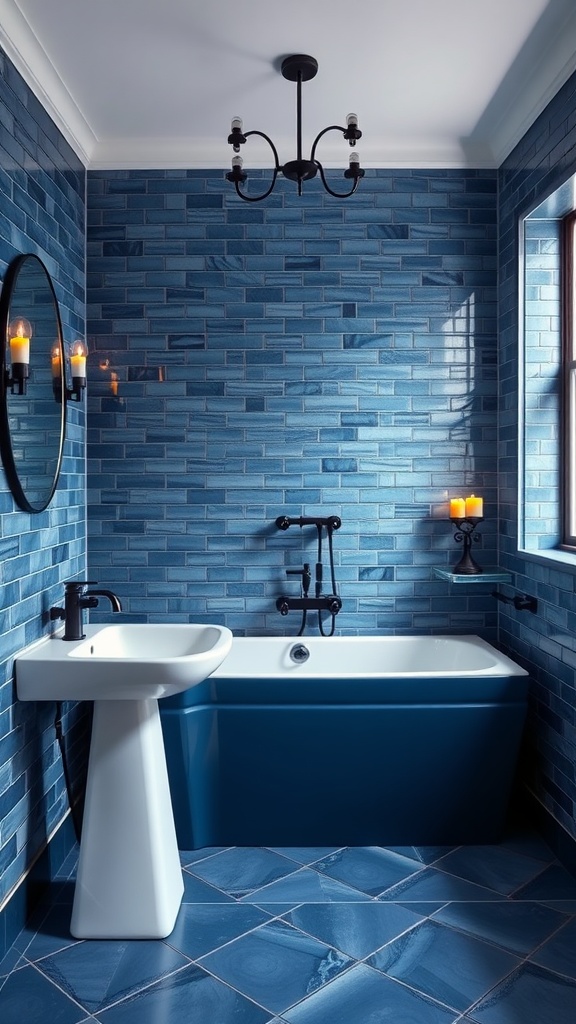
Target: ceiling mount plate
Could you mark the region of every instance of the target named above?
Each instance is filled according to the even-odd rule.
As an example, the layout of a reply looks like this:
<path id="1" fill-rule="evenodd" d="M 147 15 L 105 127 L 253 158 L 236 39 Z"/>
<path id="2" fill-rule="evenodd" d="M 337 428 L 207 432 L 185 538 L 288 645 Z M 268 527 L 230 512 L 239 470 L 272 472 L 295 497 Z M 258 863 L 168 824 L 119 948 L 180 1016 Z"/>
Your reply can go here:
<path id="1" fill-rule="evenodd" d="M 290 81 L 297 82 L 300 73 L 302 81 L 308 81 L 312 79 L 316 76 L 318 69 L 318 62 L 312 56 L 301 54 L 297 54 L 286 57 L 282 62 L 281 67 L 281 72 L 284 78 Z"/>

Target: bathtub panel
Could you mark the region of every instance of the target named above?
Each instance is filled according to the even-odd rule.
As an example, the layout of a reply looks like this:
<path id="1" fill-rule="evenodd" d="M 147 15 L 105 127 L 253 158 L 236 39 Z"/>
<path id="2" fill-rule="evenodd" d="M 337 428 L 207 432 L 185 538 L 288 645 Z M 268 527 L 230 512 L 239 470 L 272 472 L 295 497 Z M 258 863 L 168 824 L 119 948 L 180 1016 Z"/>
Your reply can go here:
<path id="1" fill-rule="evenodd" d="M 202 705 L 182 711 L 165 709 L 162 716 L 179 846 L 185 849 L 227 845 L 264 846 L 436 845 L 493 842 L 498 839 L 504 823 L 525 714 L 523 700 L 508 703 L 353 705 Z"/>

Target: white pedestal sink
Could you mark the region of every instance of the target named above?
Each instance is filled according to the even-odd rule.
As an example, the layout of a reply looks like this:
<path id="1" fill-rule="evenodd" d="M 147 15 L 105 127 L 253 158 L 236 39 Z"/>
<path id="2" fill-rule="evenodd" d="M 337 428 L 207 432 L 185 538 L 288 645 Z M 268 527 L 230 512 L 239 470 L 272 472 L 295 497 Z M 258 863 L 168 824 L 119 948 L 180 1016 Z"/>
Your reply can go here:
<path id="1" fill-rule="evenodd" d="M 86 627 L 86 639 L 70 642 L 54 636 L 37 642 L 15 659 L 17 694 L 22 700 L 94 700 L 94 713 L 81 846 L 71 925 L 72 934 L 78 938 L 132 939 L 165 937 L 172 931 L 182 899 L 183 883 L 171 803 L 157 699 L 201 683 L 220 665 L 231 648 L 232 634 L 225 626 L 175 624 L 122 624 Z"/>

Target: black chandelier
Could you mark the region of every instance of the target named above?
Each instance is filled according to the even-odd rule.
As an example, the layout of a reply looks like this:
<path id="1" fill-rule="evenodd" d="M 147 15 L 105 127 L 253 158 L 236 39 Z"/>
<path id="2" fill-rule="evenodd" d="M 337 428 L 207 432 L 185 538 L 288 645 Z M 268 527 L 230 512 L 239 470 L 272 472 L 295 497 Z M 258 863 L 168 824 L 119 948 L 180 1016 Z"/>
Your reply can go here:
<path id="1" fill-rule="evenodd" d="M 328 185 L 322 165 L 315 155 L 318 142 L 328 132 L 334 130 L 341 132 L 352 148 L 363 135 L 358 126 L 357 114 L 348 114 L 346 128 L 338 125 L 331 125 L 323 129 L 314 140 L 309 159 L 302 159 L 302 108 L 301 93 L 302 82 L 310 80 L 316 76 L 318 65 L 316 59 L 308 55 L 298 54 L 286 57 L 282 62 L 281 71 L 284 78 L 297 83 L 297 158 L 280 165 L 277 151 L 271 139 L 264 133 L 256 130 L 244 132 L 242 120 L 238 117 L 233 118 L 228 142 L 233 146 L 232 170 L 226 174 L 227 180 L 234 183 L 237 193 L 244 201 L 255 202 L 267 198 L 274 189 L 278 174 L 298 183 L 298 195 L 302 196 L 302 182 L 313 178 L 319 172 L 325 190 L 335 198 L 347 198 L 355 192 L 361 179 L 365 173 L 359 163 L 359 157 L 356 151 L 350 154 L 349 166 L 344 172 L 344 177 L 353 181 L 349 191 L 342 193 L 335 191 Z M 252 196 L 243 193 L 240 186 L 246 182 L 248 175 L 243 169 L 243 162 L 239 149 L 251 135 L 263 138 L 271 148 L 275 163 L 270 187 L 260 195 Z"/>

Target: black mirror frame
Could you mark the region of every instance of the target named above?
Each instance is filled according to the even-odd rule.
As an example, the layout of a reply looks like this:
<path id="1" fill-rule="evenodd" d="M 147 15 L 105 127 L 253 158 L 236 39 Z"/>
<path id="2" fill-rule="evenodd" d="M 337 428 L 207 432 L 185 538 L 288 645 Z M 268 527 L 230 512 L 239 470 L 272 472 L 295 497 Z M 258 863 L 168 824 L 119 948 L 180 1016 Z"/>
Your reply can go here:
<path id="1" fill-rule="evenodd" d="M 44 263 L 36 254 L 28 253 L 17 256 L 8 266 L 4 279 L 0 296 L 0 452 L 10 490 L 16 502 L 21 509 L 29 513 L 39 513 L 45 510 L 51 502 L 57 487 L 62 464 L 66 427 L 66 407 L 67 403 L 64 342 L 59 306 L 51 277 Z M 37 262 L 44 273 L 53 300 L 60 354 L 60 364 L 62 368 L 61 385 L 61 393 L 56 400 L 61 404 L 60 433 L 55 473 L 45 500 L 32 504 L 26 494 L 21 482 L 14 456 L 10 428 L 8 404 L 7 365 L 7 334 L 10 321 L 10 306 L 18 276 L 26 262 L 32 259 Z"/>

